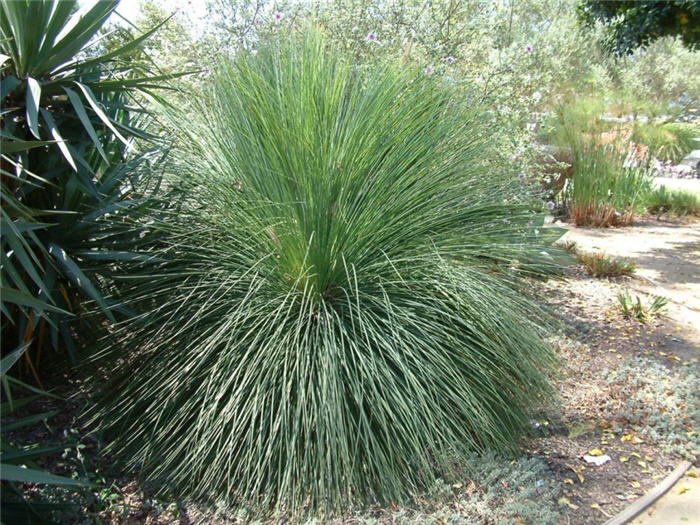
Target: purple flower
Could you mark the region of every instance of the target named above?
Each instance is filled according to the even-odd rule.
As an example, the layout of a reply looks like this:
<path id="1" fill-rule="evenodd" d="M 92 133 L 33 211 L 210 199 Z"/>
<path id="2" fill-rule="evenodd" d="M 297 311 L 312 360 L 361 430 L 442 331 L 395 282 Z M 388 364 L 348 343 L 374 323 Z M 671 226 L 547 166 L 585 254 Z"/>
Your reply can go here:
<path id="1" fill-rule="evenodd" d="M 518 179 L 525 180 L 526 178 L 526 174 L 524 172 L 520 172 L 518 176 L 520 178 Z"/>
<path id="2" fill-rule="evenodd" d="M 555 206 L 555 203 L 551 200 L 546 203 L 547 208 L 551 211 L 554 210 Z"/>
<path id="3" fill-rule="evenodd" d="M 371 31 L 367 34 L 366 39 L 369 42 L 376 42 L 377 40 L 377 34 L 374 32 Z"/>
<path id="4" fill-rule="evenodd" d="M 425 74 L 431 75 L 434 71 L 433 66 L 431 65 L 427 65 L 424 69 Z"/>
<path id="5" fill-rule="evenodd" d="M 451 64 L 455 62 L 455 58 L 454 57 L 450 55 L 445 58 L 445 62 L 449 64 Z"/>
<path id="6" fill-rule="evenodd" d="M 524 48 L 525 52 L 527 53 L 531 53 L 533 50 L 533 46 L 530 44 L 526 44 Z"/>
<path id="7" fill-rule="evenodd" d="M 274 13 L 273 18 L 276 23 L 280 22 L 283 18 L 283 13 L 279 11 L 278 11 Z"/>

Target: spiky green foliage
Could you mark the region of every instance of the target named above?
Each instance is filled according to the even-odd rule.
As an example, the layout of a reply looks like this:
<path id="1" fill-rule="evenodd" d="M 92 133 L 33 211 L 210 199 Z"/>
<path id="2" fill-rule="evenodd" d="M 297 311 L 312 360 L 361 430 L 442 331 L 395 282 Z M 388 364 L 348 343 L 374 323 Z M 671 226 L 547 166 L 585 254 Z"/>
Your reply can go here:
<path id="1" fill-rule="evenodd" d="M 154 220 L 148 242 L 152 262 L 133 267 L 120 291 L 123 301 L 144 313 L 115 332 L 106 354 L 116 359 L 110 385 L 94 420 L 101 423 L 112 452 L 126 458 L 150 483 L 192 497 L 211 497 L 260 509 L 332 512 L 357 502 L 399 500 L 450 471 L 451 459 L 471 449 L 512 449 L 528 425 L 530 409 L 548 392 L 547 371 L 554 360 L 531 317 L 537 311 L 517 287 L 516 269 L 534 273 L 552 267 L 557 255 L 551 243 L 561 232 L 543 227 L 518 182 L 487 172 L 488 131 L 479 111 L 456 99 L 441 80 L 393 66 L 357 71 L 315 32 L 222 65 L 193 108 L 176 122 L 180 140 L 168 185 L 184 195 L 173 213 Z"/>
<path id="2" fill-rule="evenodd" d="M 605 130 L 607 126 L 597 116 L 596 106 L 585 100 L 560 105 L 552 119 L 554 143 L 558 146 L 569 150 L 570 176 L 563 186 L 562 196 L 572 222 L 577 225 L 590 225 L 600 227 L 631 224 L 636 214 L 644 211 L 644 202 L 651 189 L 651 171 L 647 156 L 629 140 L 632 131 L 621 127 Z"/>
<path id="3" fill-rule="evenodd" d="M 134 139 L 153 139 L 144 129 L 143 110 L 134 103 L 133 93 L 150 93 L 169 77 L 149 74 L 144 64 L 127 58 L 130 51 L 142 43 L 152 31 L 128 42 L 120 48 L 101 54 L 95 51 L 94 37 L 118 4 L 117 0 L 79 4 L 73 0 L 2 1 L 0 7 L 0 94 L 2 98 L 2 152 L 1 175 L 2 230 L 1 265 L 3 343 L 16 346 L 31 340 L 35 346 L 65 347 L 74 359 L 73 334 L 69 321 L 81 302 L 89 299 L 102 308 L 106 316 L 112 319 L 112 307 L 104 297 L 110 266 L 128 255 L 102 217 L 137 207 L 141 196 L 132 192 L 142 159 L 133 160 Z"/>

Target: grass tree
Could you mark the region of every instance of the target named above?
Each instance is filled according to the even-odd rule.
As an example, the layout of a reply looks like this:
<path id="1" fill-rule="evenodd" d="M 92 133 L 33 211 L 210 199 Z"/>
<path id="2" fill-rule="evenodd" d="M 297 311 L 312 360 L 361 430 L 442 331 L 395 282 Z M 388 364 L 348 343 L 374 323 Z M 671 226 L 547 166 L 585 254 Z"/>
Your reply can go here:
<path id="1" fill-rule="evenodd" d="M 109 385 L 94 415 L 108 439 L 110 451 L 123 458 L 155 487 L 190 497 L 215 498 L 261 510 L 333 513 L 357 503 L 402 500 L 449 470 L 464 452 L 489 448 L 513 450 L 529 424 L 531 410 L 549 391 L 546 375 L 554 360 L 533 317 L 538 311 L 519 289 L 519 274 L 547 270 L 556 259 L 553 230 L 545 230 L 519 183 L 488 171 L 489 125 L 478 109 L 455 97 L 448 81 L 394 64 L 358 71 L 316 31 L 310 31 L 222 63 L 188 109 L 173 117 L 178 142 L 165 180 L 181 196 L 168 213 L 154 217 L 144 244 L 144 261 L 133 264 L 120 289 L 121 299 L 140 314 L 117 328 L 99 359 L 113 358 Z"/>

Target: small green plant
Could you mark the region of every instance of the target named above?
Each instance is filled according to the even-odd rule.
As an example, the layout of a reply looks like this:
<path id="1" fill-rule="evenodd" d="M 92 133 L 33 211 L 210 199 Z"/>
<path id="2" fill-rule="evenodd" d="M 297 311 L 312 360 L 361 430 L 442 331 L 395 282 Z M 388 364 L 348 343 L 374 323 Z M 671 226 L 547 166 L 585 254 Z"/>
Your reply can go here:
<path id="1" fill-rule="evenodd" d="M 700 216 L 700 195 L 689 191 L 667 189 L 665 185 L 662 185 L 650 193 L 647 198 L 647 208 L 648 212 L 654 214 L 658 217 L 665 213 L 677 216 L 687 216 L 689 215 Z"/>
<path id="2" fill-rule="evenodd" d="M 601 252 L 589 253 L 579 251 L 577 254 L 577 261 L 583 265 L 586 272 L 593 277 L 610 277 L 633 276 L 637 266 L 632 262 L 628 260 L 615 258 Z"/>
<path id="3" fill-rule="evenodd" d="M 620 309 L 624 317 L 629 319 L 634 318 L 643 323 L 645 323 L 651 318 L 658 314 L 666 306 L 668 302 L 666 298 L 659 296 L 654 296 L 647 305 L 643 304 L 640 296 L 632 297 L 630 291 L 626 289 L 617 296 Z"/>
<path id="4" fill-rule="evenodd" d="M 580 249 L 576 241 L 568 239 L 559 243 L 559 246 L 566 252 L 572 255 L 579 255 Z"/>

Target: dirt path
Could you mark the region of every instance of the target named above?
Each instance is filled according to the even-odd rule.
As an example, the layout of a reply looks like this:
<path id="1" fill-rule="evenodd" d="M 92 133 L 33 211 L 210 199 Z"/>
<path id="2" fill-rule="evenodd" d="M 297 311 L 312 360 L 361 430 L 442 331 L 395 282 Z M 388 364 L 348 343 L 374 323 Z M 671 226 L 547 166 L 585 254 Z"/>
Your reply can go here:
<path id="1" fill-rule="evenodd" d="M 629 283 L 630 289 L 638 293 L 664 296 L 670 301 L 664 313 L 682 329 L 687 340 L 700 348 L 700 222 L 683 222 L 651 219 L 640 220 L 632 227 L 599 229 L 570 227 L 564 239 L 574 241 L 585 251 L 602 251 L 610 255 L 631 259 L 637 266 L 636 278 Z"/>
<path id="2" fill-rule="evenodd" d="M 681 333 L 686 352 L 685 359 L 696 358 L 700 352 L 700 222 L 685 222 L 665 220 L 645 219 L 630 227 L 622 228 L 599 229 L 570 227 L 564 239 L 575 242 L 584 251 L 602 251 L 610 255 L 630 259 L 637 265 L 636 278 L 625 283 L 634 293 L 665 296 L 669 301 L 665 313 L 674 329 Z M 674 523 L 693 522 L 700 513 L 700 486 L 697 468 L 690 477 L 684 477 L 652 506 L 633 521 L 633 525 L 664 525 Z M 676 337 L 671 340 L 680 342 Z"/>

